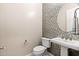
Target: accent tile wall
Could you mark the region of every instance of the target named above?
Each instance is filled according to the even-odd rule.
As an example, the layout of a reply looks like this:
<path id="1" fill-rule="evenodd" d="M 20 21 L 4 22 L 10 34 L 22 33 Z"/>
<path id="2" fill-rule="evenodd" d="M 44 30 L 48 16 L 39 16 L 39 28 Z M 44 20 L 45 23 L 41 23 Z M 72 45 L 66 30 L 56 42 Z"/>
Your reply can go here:
<path id="1" fill-rule="evenodd" d="M 46 3 L 48 4 L 44 3 L 42 8 L 43 10 L 43 37 L 52 38 L 56 37 L 58 34 L 59 33 L 63 32 L 59 27 L 57 23 L 57 17 L 59 10 L 63 4 L 56 4 L 58 5 L 51 3 Z M 60 55 L 60 46 L 54 43 L 52 43 L 52 47 L 48 50 L 51 52 L 55 55 Z"/>

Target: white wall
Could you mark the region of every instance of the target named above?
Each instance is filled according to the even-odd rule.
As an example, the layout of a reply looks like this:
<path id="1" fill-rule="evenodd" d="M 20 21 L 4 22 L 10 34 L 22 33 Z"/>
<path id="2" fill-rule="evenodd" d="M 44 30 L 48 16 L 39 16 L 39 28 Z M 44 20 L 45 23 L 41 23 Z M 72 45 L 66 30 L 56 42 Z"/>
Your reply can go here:
<path id="1" fill-rule="evenodd" d="M 33 47 L 39 44 L 40 40 L 40 36 L 42 35 L 42 5 L 40 4 L 0 4 L 0 47 L 3 46 L 4 46 L 4 49 L 2 50 L 0 50 L 0 55 L 25 55 L 31 52 Z M 26 45 L 24 45 L 24 42 L 26 39 L 27 41 Z"/>

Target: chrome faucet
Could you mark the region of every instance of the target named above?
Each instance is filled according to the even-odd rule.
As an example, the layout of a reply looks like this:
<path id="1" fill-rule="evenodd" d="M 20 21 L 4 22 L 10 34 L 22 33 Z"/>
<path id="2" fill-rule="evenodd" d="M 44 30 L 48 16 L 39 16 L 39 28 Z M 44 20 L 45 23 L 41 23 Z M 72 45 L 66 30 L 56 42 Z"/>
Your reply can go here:
<path id="1" fill-rule="evenodd" d="M 69 40 L 72 40 L 73 39 L 73 35 L 70 31 L 69 33 Z"/>
<path id="2" fill-rule="evenodd" d="M 66 41 L 67 39 L 68 41 L 68 37 L 70 41 L 71 40 L 73 39 L 73 35 L 72 32 L 65 32 L 67 33 L 62 33 L 60 37 L 63 39 L 64 37 Z"/>

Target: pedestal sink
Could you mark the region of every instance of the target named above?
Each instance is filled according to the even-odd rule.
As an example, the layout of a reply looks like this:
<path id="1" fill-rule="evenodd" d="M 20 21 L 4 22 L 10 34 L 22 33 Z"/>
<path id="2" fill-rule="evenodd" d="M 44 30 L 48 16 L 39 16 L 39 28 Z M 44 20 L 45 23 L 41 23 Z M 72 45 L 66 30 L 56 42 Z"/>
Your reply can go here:
<path id="1" fill-rule="evenodd" d="M 68 54 L 68 48 L 75 49 L 73 50 L 78 50 L 79 52 L 79 41 L 75 40 L 66 40 L 58 37 L 56 38 L 51 39 L 51 42 L 55 43 L 59 45 L 61 45 L 61 56 L 67 56 Z"/>

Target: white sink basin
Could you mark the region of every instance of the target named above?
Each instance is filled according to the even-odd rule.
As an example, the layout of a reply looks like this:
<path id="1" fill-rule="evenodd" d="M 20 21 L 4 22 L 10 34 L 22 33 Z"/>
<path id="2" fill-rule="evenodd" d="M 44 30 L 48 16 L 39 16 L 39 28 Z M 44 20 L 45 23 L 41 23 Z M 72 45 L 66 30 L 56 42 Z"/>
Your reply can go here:
<path id="1" fill-rule="evenodd" d="M 70 41 L 72 40 L 65 40 L 58 37 L 59 38 L 54 38 L 50 41 L 52 42 L 60 45 L 64 47 L 73 49 L 78 50 L 79 50 L 79 41 L 75 40 Z"/>

